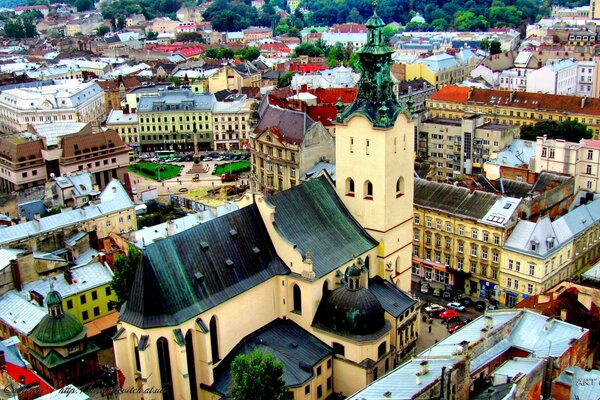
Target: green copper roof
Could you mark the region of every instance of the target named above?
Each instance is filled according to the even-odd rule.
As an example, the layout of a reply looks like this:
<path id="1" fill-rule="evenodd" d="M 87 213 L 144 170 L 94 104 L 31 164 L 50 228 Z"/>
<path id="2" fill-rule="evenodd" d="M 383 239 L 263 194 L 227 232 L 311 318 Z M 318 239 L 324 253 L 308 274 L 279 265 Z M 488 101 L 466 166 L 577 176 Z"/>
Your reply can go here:
<path id="1" fill-rule="evenodd" d="M 44 364 L 47 368 L 51 370 L 56 367 L 74 361 L 78 361 L 90 355 L 92 355 L 101 349 L 91 341 L 86 343 L 85 342 L 83 351 L 68 355 L 67 357 L 63 357 L 58 353 L 54 350 L 52 350 L 44 357 L 36 352 L 32 349 L 29 349 L 29 353 L 35 358 Z"/>
<path id="2" fill-rule="evenodd" d="M 47 347 L 54 346 L 62 346 L 75 341 L 83 339 L 87 332 L 87 328 L 84 328 L 80 321 L 71 314 L 66 311 L 63 315 L 57 316 L 46 315 L 31 334 L 32 340 L 41 346 Z"/>
<path id="3" fill-rule="evenodd" d="M 393 91 L 393 82 L 390 75 L 391 56 L 394 51 L 385 44 L 383 32 L 384 23 L 375 11 L 366 24 L 368 32 L 366 44 L 357 52 L 358 56 L 359 71 L 361 75 L 358 85 L 357 95 L 353 103 L 343 112 L 338 112 L 337 122 L 343 122 L 356 113 L 368 118 L 375 127 L 389 127 L 394 125 L 396 119 L 402 108 Z"/>
<path id="4" fill-rule="evenodd" d="M 47 295 L 45 299 L 47 305 L 51 305 L 62 304 L 62 297 L 58 291 L 52 290 Z"/>

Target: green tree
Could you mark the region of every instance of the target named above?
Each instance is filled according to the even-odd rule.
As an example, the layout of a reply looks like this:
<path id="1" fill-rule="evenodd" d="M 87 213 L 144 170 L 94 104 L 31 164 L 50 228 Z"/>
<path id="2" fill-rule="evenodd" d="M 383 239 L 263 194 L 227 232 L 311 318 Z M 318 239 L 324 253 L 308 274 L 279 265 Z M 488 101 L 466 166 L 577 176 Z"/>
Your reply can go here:
<path id="1" fill-rule="evenodd" d="M 120 307 L 124 302 L 128 300 L 135 277 L 137 269 L 141 262 L 141 253 L 138 248 L 130 244 L 128 247 L 127 255 L 123 254 L 119 254 L 115 257 L 113 265 L 113 278 L 110 285 L 117 295 L 117 306 Z"/>
<path id="2" fill-rule="evenodd" d="M 501 42 L 500 42 L 497 40 L 492 40 L 489 44 L 489 50 L 491 55 L 498 54 L 502 52 L 501 46 Z"/>
<path id="3" fill-rule="evenodd" d="M 232 387 L 230 397 L 234 400 L 245 400 L 249 399 L 258 400 L 283 400 L 287 392 L 283 378 L 283 364 L 268 353 L 264 355 L 259 349 L 255 349 L 249 354 L 240 354 L 232 361 L 230 373 L 232 378 Z"/>
<path id="4" fill-rule="evenodd" d="M 186 42 L 192 42 L 205 43 L 205 40 L 200 33 L 196 32 L 181 32 L 176 35 L 176 39 L 177 41 Z"/>
<path id="5" fill-rule="evenodd" d="M 23 27 L 19 19 L 10 19 L 5 21 L 4 32 L 7 37 L 16 39 L 20 39 L 24 37 L 24 32 Z"/>
<path id="6" fill-rule="evenodd" d="M 22 26 L 23 26 L 24 37 L 28 38 L 32 38 L 38 36 L 38 33 L 35 24 L 34 20 L 30 17 L 29 16 L 25 16 L 21 18 L 20 18 Z"/>
<path id="7" fill-rule="evenodd" d="M 110 31 L 110 28 L 105 25 L 100 25 L 96 30 L 96 35 L 100 37 L 104 36 L 104 35 Z"/>
<path id="8" fill-rule="evenodd" d="M 76 0 L 74 4 L 77 9 L 78 13 L 79 12 L 85 11 L 93 9 L 94 5 L 92 0 Z"/>
<path id="9" fill-rule="evenodd" d="M 234 57 L 238 59 L 252 61 L 256 60 L 260 55 L 260 53 L 259 49 L 255 46 L 250 46 L 252 47 L 244 47 L 240 49 L 235 52 Z"/>
<path id="10" fill-rule="evenodd" d="M 567 120 L 562 122 L 550 121 L 543 121 L 533 125 L 526 125 L 521 127 L 521 138 L 527 140 L 536 140 L 536 137 L 545 135 L 551 139 L 563 139 L 570 142 L 578 142 L 582 139 L 588 139 L 592 137 L 593 132 L 584 124 L 571 120 Z"/>
<path id="11" fill-rule="evenodd" d="M 149 40 L 155 40 L 157 38 L 158 34 L 157 32 L 153 32 L 152 30 L 148 30 L 146 33 L 146 39 Z"/>
<path id="12" fill-rule="evenodd" d="M 295 72 L 290 71 L 283 74 L 279 76 L 277 86 L 279 88 L 287 87 L 290 86 L 293 77 L 295 73 Z"/>
<path id="13" fill-rule="evenodd" d="M 485 51 L 489 51 L 490 47 L 490 43 L 489 39 L 485 38 L 480 41 L 480 48 Z"/>
<path id="14" fill-rule="evenodd" d="M 322 48 L 317 47 L 315 44 L 306 42 L 297 46 L 294 51 L 293 57 L 297 57 L 302 55 L 306 55 L 310 57 L 319 57 L 324 55 L 325 53 Z"/>
<path id="15" fill-rule="evenodd" d="M 438 19 L 434 19 L 431 23 L 430 26 L 433 31 L 444 31 L 448 30 L 449 25 L 447 20 L 442 18 L 436 18 Z"/>

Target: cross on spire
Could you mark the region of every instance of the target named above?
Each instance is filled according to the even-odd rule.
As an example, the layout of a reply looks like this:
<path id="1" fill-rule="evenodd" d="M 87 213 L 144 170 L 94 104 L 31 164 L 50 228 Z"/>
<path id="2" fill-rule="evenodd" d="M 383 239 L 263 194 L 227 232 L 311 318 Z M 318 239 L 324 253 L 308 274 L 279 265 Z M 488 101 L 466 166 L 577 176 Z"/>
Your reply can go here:
<path id="1" fill-rule="evenodd" d="M 373 0 L 373 10 L 375 13 L 377 6 L 377 0 Z"/>

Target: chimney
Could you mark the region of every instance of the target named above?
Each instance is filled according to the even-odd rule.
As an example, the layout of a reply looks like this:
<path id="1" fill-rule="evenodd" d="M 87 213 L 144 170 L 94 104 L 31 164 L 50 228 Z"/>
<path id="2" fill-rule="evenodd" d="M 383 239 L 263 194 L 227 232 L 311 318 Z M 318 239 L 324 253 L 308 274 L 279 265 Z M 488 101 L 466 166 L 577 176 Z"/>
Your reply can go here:
<path id="1" fill-rule="evenodd" d="M 509 102 L 513 103 L 512 102 L 514 101 L 515 91 L 511 91 L 509 97 Z"/>
<path id="2" fill-rule="evenodd" d="M 565 322 L 566 322 L 567 318 L 567 310 L 565 309 L 561 309 L 560 314 L 560 319 Z"/>
<path id="3" fill-rule="evenodd" d="M 26 216 L 21 216 L 20 219 L 21 220 L 18 222 L 23 223 L 27 222 L 27 220 Z"/>
<path id="4" fill-rule="evenodd" d="M 300 91 L 302 93 L 306 93 L 308 89 L 307 86 L 307 84 L 303 84 L 302 86 L 301 84 Z"/>
<path id="5" fill-rule="evenodd" d="M 421 383 L 421 375 L 418 371 L 416 374 L 416 385 L 420 385 Z"/>
<path id="6" fill-rule="evenodd" d="M 421 376 L 422 376 L 426 375 L 429 371 L 429 368 L 428 361 L 424 360 L 420 362 L 420 368 L 419 372 Z"/>
<path id="7" fill-rule="evenodd" d="M 493 325 L 493 319 L 491 316 L 487 316 L 487 314 L 484 318 L 484 325 L 485 329 L 489 330 L 492 329 Z"/>
<path id="8" fill-rule="evenodd" d="M 471 87 L 469 90 L 467 100 L 470 100 L 471 97 L 474 90 L 475 89 Z"/>
<path id="9" fill-rule="evenodd" d="M 71 285 L 73 282 L 73 276 L 71 270 L 67 268 L 64 272 L 64 277 L 68 284 Z"/>
<path id="10" fill-rule="evenodd" d="M 14 288 L 18 291 L 21 291 L 22 289 L 21 279 L 20 274 L 19 265 L 17 260 L 10 260 L 11 271 L 12 275 L 13 283 Z"/>
<path id="11" fill-rule="evenodd" d="M 540 294 L 538 297 L 538 304 L 542 304 L 547 303 L 550 301 L 550 296 L 544 294 Z"/>
<path id="12" fill-rule="evenodd" d="M 581 108 L 582 110 L 585 106 L 587 101 L 587 96 L 585 96 L 581 98 Z"/>
<path id="13" fill-rule="evenodd" d="M 175 234 L 175 225 L 173 220 L 168 220 L 167 223 L 167 236 L 171 236 Z"/>
<path id="14" fill-rule="evenodd" d="M 578 295 L 578 301 L 583 305 L 589 310 L 591 310 L 592 304 L 592 297 L 590 294 L 579 292 Z"/>
<path id="15" fill-rule="evenodd" d="M 549 331 L 552 326 L 554 322 L 554 318 L 552 317 L 550 317 L 546 322 L 543 329 L 545 332 Z"/>
<path id="16" fill-rule="evenodd" d="M 484 328 L 483 327 L 480 331 L 481 340 L 482 339 L 486 339 L 488 335 L 488 329 Z"/>

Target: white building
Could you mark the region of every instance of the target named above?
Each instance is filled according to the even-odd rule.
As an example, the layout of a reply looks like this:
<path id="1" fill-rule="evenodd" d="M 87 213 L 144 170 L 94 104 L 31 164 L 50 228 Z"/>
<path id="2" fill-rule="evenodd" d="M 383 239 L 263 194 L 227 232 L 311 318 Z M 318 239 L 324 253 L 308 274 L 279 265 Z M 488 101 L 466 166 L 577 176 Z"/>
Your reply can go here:
<path id="1" fill-rule="evenodd" d="M 577 83 L 577 64 L 570 60 L 563 60 L 545 66 L 537 70 L 532 71 L 528 74 L 527 85 L 527 92 L 566 95 L 576 95 Z"/>
<path id="2" fill-rule="evenodd" d="M 598 97 L 599 92 L 598 85 L 598 62 L 595 60 L 591 61 L 581 61 L 577 62 L 577 85 L 576 92 L 577 96 Z"/>
<path id="3" fill-rule="evenodd" d="M 37 86 L 23 85 L 3 91 L 0 96 L 0 129 L 6 133 L 20 132 L 26 130 L 28 124 L 36 125 L 44 123 L 63 122 L 89 122 L 93 124 L 99 124 L 104 118 L 104 92 L 96 82 L 83 82 L 79 80 L 60 80 L 51 85 L 41 85 Z"/>
<path id="4" fill-rule="evenodd" d="M 527 88 L 527 75 L 531 70 L 520 68 L 510 68 L 512 69 L 505 70 L 500 73 L 499 78 L 498 87 L 503 90 L 508 90 L 525 91 Z"/>
<path id="5" fill-rule="evenodd" d="M 583 139 L 578 143 L 569 142 L 558 139 L 554 140 L 543 137 L 537 137 L 536 152 L 534 168 L 535 172 L 546 171 L 567 174 L 575 177 L 575 183 L 576 189 L 583 189 L 595 192 L 600 192 L 600 140 Z"/>
<path id="6" fill-rule="evenodd" d="M 234 150 L 243 149 L 248 146 L 249 136 L 252 127 L 250 121 L 251 106 L 256 101 L 247 99 L 245 95 L 233 101 L 215 102 L 213 109 L 214 126 L 214 137 L 215 149 L 222 150 Z"/>

